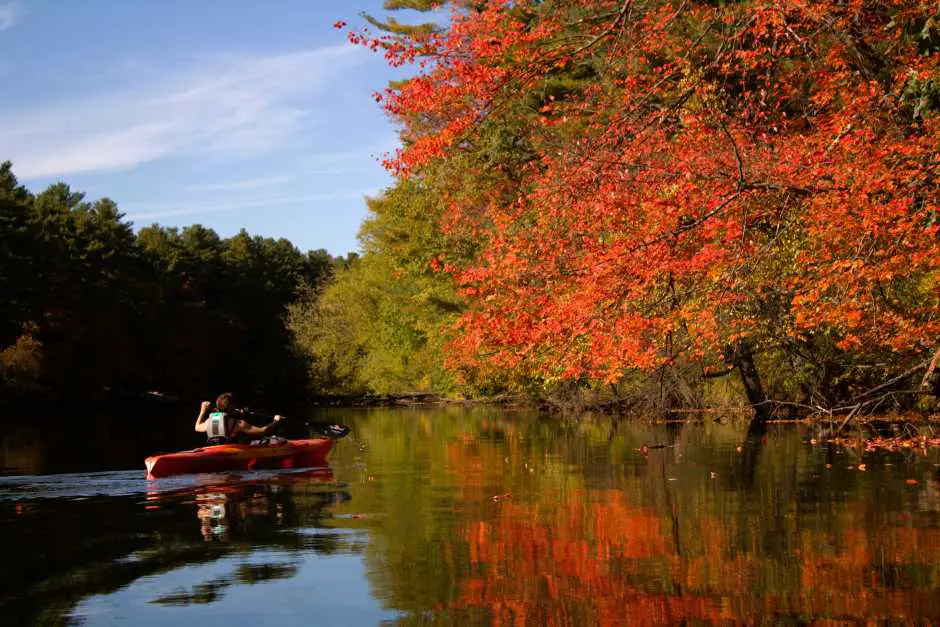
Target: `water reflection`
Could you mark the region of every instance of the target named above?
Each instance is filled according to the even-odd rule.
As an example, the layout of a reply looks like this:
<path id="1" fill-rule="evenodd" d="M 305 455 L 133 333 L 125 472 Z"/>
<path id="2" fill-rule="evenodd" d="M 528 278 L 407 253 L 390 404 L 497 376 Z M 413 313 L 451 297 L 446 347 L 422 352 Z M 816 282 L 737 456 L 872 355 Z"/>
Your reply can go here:
<path id="1" fill-rule="evenodd" d="M 755 430 L 746 424 L 703 423 L 665 426 L 623 425 L 612 435 L 605 424 L 485 419 L 472 423 L 435 422 L 429 434 L 425 426 L 395 433 L 378 419 L 360 427 L 369 439 L 389 442 L 380 464 L 388 468 L 409 457 L 426 482 L 395 476 L 383 478 L 386 493 L 414 495 L 406 511 L 387 501 L 379 505 L 407 521 L 372 529 L 368 552 L 374 589 L 388 606 L 407 612 L 401 623 L 467 624 L 562 625 L 671 624 L 687 622 L 803 622 L 807 620 L 929 622 L 940 620 L 940 518 L 935 450 L 916 457 L 810 446 L 811 432 L 795 424 Z M 449 499 L 433 488 L 436 481 L 448 484 Z"/>
<path id="2" fill-rule="evenodd" d="M 225 589 L 235 584 L 252 585 L 263 582 L 288 579 L 296 575 L 298 571 L 298 566 L 297 562 L 281 563 L 243 564 L 238 566 L 232 574 L 211 580 L 198 585 L 189 590 L 179 590 L 153 599 L 151 603 L 174 606 L 184 606 L 194 604 L 206 604 L 218 601 L 222 596 Z"/>
<path id="3" fill-rule="evenodd" d="M 207 542 L 216 539 L 227 540 L 226 535 L 227 530 L 225 505 L 227 496 L 223 493 L 207 493 L 196 497 L 200 502 L 198 506 L 197 515 L 201 522 L 201 530 L 203 537 Z"/>
<path id="4" fill-rule="evenodd" d="M 329 517 L 328 506 L 349 499 L 349 493 L 335 480 L 329 467 L 289 473 L 251 473 L 250 477 L 204 475 L 186 488 L 144 480 L 141 471 L 134 472 L 138 479 L 111 477 L 118 486 L 118 495 L 75 496 L 82 474 L 62 477 L 58 487 L 53 477 L 16 484 L 8 479 L 0 484 L 0 494 L 38 496 L 28 500 L 0 499 L 0 549 L 14 560 L 0 568 L 0 615 L 11 624 L 57 623 L 74 611 L 73 605 L 88 594 L 111 594 L 142 578 L 168 576 L 192 565 L 209 564 L 238 555 L 248 556 L 262 549 L 275 549 L 284 554 L 330 554 L 358 552 L 360 545 L 352 538 L 338 534 L 309 534 L 303 530 L 322 528 Z M 153 595 L 151 602 L 167 606 L 210 603 L 221 598 L 229 587 L 290 578 L 297 570 L 296 560 L 277 559 L 271 562 L 234 564 L 230 572 L 184 589 L 168 581 L 169 592 Z M 137 496 L 124 495 L 132 482 L 149 491 Z M 53 495 L 64 493 L 74 496 L 44 498 L 43 486 Z"/>
<path id="5" fill-rule="evenodd" d="M 734 421 L 655 424 L 576 421 L 479 411 L 376 410 L 343 416 L 355 433 L 332 451 L 330 468 L 280 473 L 240 473 L 144 481 L 143 472 L 0 479 L 0 548 L 17 561 L 0 569 L 0 615 L 17 625 L 70 618 L 90 624 L 204 623 L 206 609 L 235 625 L 256 623 L 348 625 L 369 624 L 655 625 L 711 623 L 886 622 L 900 624 L 940 622 L 940 456 L 932 449 L 895 451 L 835 448 L 811 444 L 813 430 L 794 424 L 759 429 Z"/>
<path id="6" fill-rule="evenodd" d="M 0 473 L 37 473 L 42 471 L 46 460 L 46 452 L 44 444 L 40 438 L 41 432 L 35 426 L 25 425 L 16 425 L 5 430 L 0 440 Z"/>
<path id="7" fill-rule="evenodd" d="M 282 527 L 294 525 L 297 515 L 294 488 L 316 485 L 317 489 L 304 493 L 306 501 L 321 502 L 321 506 L 350 499 L 348 492 L 340 489 L 318 489 L 334 485 L 333 471 L 328 465 L 289 473 L 262 473 L 260 477 L 245 479 L 237 472 L 221 478 L 217 475 L 194 475 L 196 484 L 185 488 L 172 490 L 160 489 L 163 480 L 147 480 L 150 488 L 146 497 L 148 510 L 158 510 L 162 507 L 193 504 L 203 539 L 207 542 L 228 542 L 247 533 L 247 529 L 258 523 Z"/>

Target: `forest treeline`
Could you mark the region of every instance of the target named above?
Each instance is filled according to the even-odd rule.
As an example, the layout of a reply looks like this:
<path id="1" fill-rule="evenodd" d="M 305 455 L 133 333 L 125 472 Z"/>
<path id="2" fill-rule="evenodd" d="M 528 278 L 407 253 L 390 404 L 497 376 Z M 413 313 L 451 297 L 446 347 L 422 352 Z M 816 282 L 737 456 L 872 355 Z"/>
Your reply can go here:
<path id="1" fill-rule="evenodd" d="M 329 390 L 396 392 L 424 390 L 472 395 L 522 391 L 564 402 L 670 407 L 785 401 L 811 408 L 855 407 L 872 410 L 917 404 L 917 394 L 882 394 L 914 388 L 940 337 L 940 219 L 937 204 L 940 17 L 936 3 L 919 1 L 691 0 L 450 0 L 446 24 L 365 16 L 368 26 L 347 30 L 350 42 L 378 51 L 393 67 L 414 65 L 415 75 L 375 94 L 399 127 L 402 147 L 384 161 L 396 182 L 370 205 L 361 233 L 363 257 L 321 294 L 294 306 L 292 321 L 300 343 L 315 359 L 314 373 Z M 392 0 L 385 9 L 431 10 L 442 4 L 427 0 Z"/>
<path id="2" fill-rule="evenodd" d="M 375 96 L 400 128 L 401 148 L 383 160 L 395 182 L 369 204 L 354 264 L 243 233 L 225 240 L 205 228 L 146 228 L 135 234 L 108 199 L 90 203 L 61 184 L 33 196 L 17 184 L 8 165 L 2 171 L 0 341 L 7 390 L 172 389 L 176 393 L 225 387 L 268 396 L 305 389 L 320 394 L 429 392 L 462 396 L 522 393 L 569 405 L 674 408 L 737 404 L 771 408 L 773 399 L 805 408 L 875 410 L 913 406 L 921 397 L 910 392 L 940 342 L 940 218 L 938 210 L 938 130 L 940 126 L 940 15 L 935 1 L 747 0 L 721 3 L 708 0 L 450 0 L 447 23 L 416 23 L 365 16 L 368 26 L 348 31 L 350 42 L 380 52 L 393 67 L 414 64 L 414 77 L 391 84 Z M 427 0 L 388 0 L 386 9 L 430 10 L 441 4 Z"/>
<path id="3" fill-rule="evenodd" d="M 59 182 L 34 195 L 17 182 L 10 162 L 0 164 L 0 391 L 3 397 L 76 402 L 134 396 L 151 391 L 186 398 L 200 398 L 224 390 L 234 390 L 259 403 L 302 399 L 308 390 L 306 357 L 296 350 L 286 321 L 286 308 L 302 294 L 320 289 L 332 276 L 354 258 L 333 258 L 324 250 L 302 253 L 288 241 L 253 236 L 243 231 L 230 238 L 221 238 L 212 230 L 196 225 L 180 229 L 151 225 L 135 232 L 111 200 L 86 201 L 84 195 Z"/>

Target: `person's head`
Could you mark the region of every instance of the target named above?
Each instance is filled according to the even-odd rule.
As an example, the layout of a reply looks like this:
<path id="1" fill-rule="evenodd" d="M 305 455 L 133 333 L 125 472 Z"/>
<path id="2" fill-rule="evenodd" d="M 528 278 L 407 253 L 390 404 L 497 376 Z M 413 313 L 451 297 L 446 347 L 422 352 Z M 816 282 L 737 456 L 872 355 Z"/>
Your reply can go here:
<path id="1" fill-rule="evenodd" d="M 222 412 L 235 411 L 237 404 L 237 400 L 235 395 L 231 393 L 223 393 L 218 396 L 215 403 L 218 410 Z"/>

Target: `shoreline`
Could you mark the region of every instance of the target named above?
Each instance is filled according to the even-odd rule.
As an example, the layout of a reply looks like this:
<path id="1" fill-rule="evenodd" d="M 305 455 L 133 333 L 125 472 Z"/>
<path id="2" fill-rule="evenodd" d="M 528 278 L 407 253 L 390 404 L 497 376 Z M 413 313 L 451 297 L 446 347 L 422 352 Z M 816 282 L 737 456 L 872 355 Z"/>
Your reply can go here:
<path id="1" fill-rule="evenodd" d="M 620 419 L 642 415 L 642 411 L 626 409 L 609 403 L 603 403 L 596 406 L 568 407 L 523 395 L 504 395 L 488 398 L 459 399 L 430 393 L 408 394 L 319 396 L 310 399 L 310 406 L 320 408 L 368 408 L 372 407 L 407 408 L 497 406 L 504 409 L 527 410 L 556 414 L 582 414 Z M 717 416 L 751 420 L 755 409 L 745 405 L 699 408 L 683 408 L 660 410 L 657 422 L 684 422 L 704 420 L 706 416 Z M 940 423 L 940 412 L 933 410 L 909 410 L 905 412 L 889 412 L 874 414 L 852 414 L 849 424 L 865 424 L 874 422 L 927 424 Z M 845 420 L 850 412 L 843 412 L 794 414 L 789 410 L 781 411 L 765 420 L 765 424 L 786 424 L 790 423 L 817 424 Z"/>

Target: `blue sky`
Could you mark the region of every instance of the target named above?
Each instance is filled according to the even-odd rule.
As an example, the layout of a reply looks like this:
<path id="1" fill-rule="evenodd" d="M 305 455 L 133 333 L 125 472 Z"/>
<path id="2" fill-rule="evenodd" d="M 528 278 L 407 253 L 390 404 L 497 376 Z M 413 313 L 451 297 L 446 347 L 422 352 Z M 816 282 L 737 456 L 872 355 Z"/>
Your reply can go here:
<path id="1" fill-rule="evenodd" d="M 360 10 L 384 17 L 379 0 L 0 0 L 0 79 L 5 86 L 0 109 L 0 160 L 11 160 L 19 180 L 35 192 L 60 179 L 93 199 L 104 195 L 114 199 L 137 228 L 154 222 L 176 227 L 200 222 L 227 237 L 244 227 L 252 234 L 288 238 L 302 250 L 323 248 L 336 255 L 356 249 L 355 233 L 366 212 L 364 199 L 391 183 L 377 159 L 397 145 L 396 129 L 371 97 L 395 76 L 380 56 L 347 43 L 344 32 L 332 28 L 337 19 L 358 25 Z"/>

